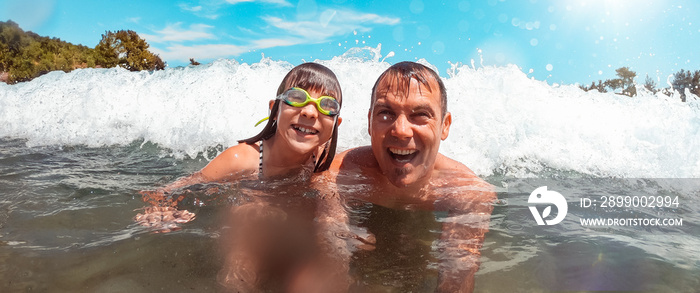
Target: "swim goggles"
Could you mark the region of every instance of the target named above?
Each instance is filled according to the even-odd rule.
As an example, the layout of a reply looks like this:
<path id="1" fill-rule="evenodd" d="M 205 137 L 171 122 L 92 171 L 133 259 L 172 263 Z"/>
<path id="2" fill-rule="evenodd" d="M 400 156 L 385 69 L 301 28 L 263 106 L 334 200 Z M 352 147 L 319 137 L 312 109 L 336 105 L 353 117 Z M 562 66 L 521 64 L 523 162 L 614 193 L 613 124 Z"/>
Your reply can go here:
<path id="1" fill-rule="evenodd" d="M 276 99 L 281 99 L 287 104 L 294 107 L 305 107 L 309 102 L 313 102 L 316 106 L 317 109 L 321 114 L 329 116 L 334 116 L 338 114 L 340 110 L 340 104 L 336 99 L 330 96 L 322 96 L 316 99 L 312 98 L 310 94 L 304 89 L 293 87 L 278 96 Z M 270 117 L 265 117 L 254 125 L 256 126 L 269 118 Z"/>

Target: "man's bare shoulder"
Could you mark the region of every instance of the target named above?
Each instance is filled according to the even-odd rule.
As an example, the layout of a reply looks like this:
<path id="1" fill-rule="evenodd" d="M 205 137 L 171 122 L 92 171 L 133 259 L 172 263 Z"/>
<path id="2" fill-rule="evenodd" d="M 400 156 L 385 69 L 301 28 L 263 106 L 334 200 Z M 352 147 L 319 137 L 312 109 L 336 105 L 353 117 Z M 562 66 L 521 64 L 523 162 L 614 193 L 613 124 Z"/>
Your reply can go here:
<path id="1" fill-rule="evenodd" d="M 438 158 L 436 162 L 436 170 L 442 180 L 446 180 L 449 184 L 457 186 L 468 186 L 475 187 L 482 190 L 492 190 L 493 186 L 481 178 L 465 165 L 438 153 Z"/>
<path id="2" fill-rule="evenodd" d="M 369 168 L 379 168 L 375 158 L 370 146 L 364 146 L 362 147 L 354 148 L 343 152 L 337 155 L 336 156 L 330 168 L 331 171 L 336 171 L 360 168 L 362 169 Z"/>
<path id="3" fill-rule="evenodd" d="M 456 196 L 445 202 L 453 207 L 459 207 L 464 210 L 490 212 L 492 208 L 491 203 L 497 198 L 492 185 L 476 175 L 473 171 L 463 164 L 438 153 L 436 164 L 436 170 L 440 180 L 445 184 L 458 188 L 464 188 L 470 192 L 458 193 L 460 196 Z"/>
<path id="4" fill-rule="evenodd" d="M 441 154 L 438 154 L 436 159 L 435 170 L 441 173 L 446 173 L 446 174 L 450 173 L 455 175 L 478 178 L 478 177 L 472 170 L 462 163 L 459 162 Z"/>

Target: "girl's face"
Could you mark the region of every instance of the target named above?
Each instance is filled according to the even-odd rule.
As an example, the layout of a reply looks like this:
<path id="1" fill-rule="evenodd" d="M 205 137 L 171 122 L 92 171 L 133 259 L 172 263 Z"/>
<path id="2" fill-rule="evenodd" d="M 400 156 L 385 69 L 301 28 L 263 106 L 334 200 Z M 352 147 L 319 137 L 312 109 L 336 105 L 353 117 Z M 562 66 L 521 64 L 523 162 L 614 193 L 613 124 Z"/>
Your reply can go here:
<path id="1" fill-rule="evenodd" d="M 310 102 L 301 107 L 296 107 L 289 105 L 283 101 L 280 101 L 279 110 L 277 118 L 277 131 L 276 136 L 287 145 L 288 151 L 300 154 L 308 154 L 317 150 L 319 146 L 327 142 L 331 137 L 336 119 L 340 120 L 339 115 L 332 116 L 324 115 L 318 111 L 316 103 Z M 321 92 L 311 90 L 307 91 L 312 98 L 317 99 L 321 96 Z"/>

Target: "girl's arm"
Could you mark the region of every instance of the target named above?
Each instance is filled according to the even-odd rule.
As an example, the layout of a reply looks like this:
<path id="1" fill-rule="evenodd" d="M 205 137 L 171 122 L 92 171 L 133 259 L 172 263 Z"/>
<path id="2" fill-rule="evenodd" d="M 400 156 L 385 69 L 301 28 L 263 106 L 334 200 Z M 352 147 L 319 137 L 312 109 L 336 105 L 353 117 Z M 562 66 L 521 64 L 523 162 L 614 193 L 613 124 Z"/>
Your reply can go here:
<path id="1" fill-rule="evenodd" d="M 259 160 L 259 153 L 256 146 L 242 143 L 227 149 L 215 158 L 201 170 L 191 175 L 183 177 L 164 187 L 153 190 L 139 192 L 142 196 L 143 201 L 151 205 L 145 208 L 144 213 L 137 214 L 134 220 L 144 226 L 154 227 L 160 231 L 166 232 L 177 228 L 177 224 L 189 222 L 195 218 L 194 214 L 186 210 L 177 210 L 177 204 L 185 198 L 184 194 L 176 194 L 181 189 L 192 185 L 213 182 L 220 182 L 237 180 L 256 173 Z"/>

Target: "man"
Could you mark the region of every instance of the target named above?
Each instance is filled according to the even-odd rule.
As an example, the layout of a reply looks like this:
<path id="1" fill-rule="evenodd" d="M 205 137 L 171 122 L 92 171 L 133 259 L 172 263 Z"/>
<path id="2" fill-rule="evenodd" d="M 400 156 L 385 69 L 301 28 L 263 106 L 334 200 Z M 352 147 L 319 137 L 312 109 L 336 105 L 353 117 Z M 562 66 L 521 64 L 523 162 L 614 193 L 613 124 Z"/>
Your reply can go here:
<path id="1" fill-rule="evenodd" d="M 445 88 L 439 76 L 430 68 L 414 62 L 401 62 L 390 67 L 377 80 L 372 91 L 372 101 L 368 116 L 371 145 L 349 150 L 337 156 L 323 182 L 334 184 L 341 199 L 360 199 L 377 205 L 396 210 L 446 211 L 448 216 L 442 223 L 442 231 L 438 242 L 439 260 L 437 292 L 471 292 L 473 288 L 473 278 L 479 264 L 479 251 L 486 233 L 495 195 L 489 184 L 479 178 L 466 166 L 439 153 L 440 142 L 448 137 L 452 116 L 447 110 L 447 100 Z M 382 236 L 370 229 L 377 237 L 377 246 L 381 245 Z"/>

